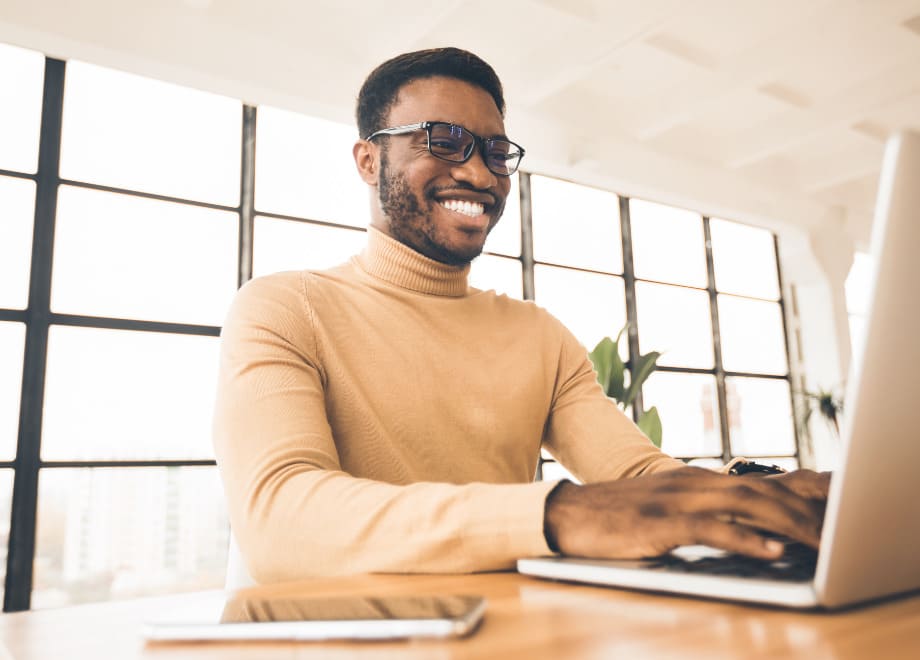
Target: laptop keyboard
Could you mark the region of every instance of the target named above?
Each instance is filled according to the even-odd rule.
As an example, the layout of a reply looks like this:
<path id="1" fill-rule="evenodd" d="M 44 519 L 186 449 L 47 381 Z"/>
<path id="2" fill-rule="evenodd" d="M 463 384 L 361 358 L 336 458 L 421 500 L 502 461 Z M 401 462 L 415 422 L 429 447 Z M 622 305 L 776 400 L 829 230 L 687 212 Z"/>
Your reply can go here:
<path id="1" fill-rule="evenodd" d="M 693 573 L 797 582 L 809 581 L 814 577 L 817 560 L 817 551 L 803 544 L 788 542 L 783 556 L 776 560 L 764 560 L 737 554 L 728 554 L 687 559 L 674 554 L 669 554 L 650 560 L 648 567 L 688 573 Z"/>

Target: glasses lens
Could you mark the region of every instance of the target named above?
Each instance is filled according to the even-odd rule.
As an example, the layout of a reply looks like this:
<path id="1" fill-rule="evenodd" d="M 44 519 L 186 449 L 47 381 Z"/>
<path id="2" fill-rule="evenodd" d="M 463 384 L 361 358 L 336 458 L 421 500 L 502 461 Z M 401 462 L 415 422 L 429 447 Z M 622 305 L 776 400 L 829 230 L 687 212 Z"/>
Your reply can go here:
<path id="1" fill-rule="evenodd" d="M 515 144 L 505 140 L 499 139 L 491 139 L 486 142 L 486 164 L 489 169 L 495 173 L 502 175 L 509 176 L 515 172 L 519 164 L 522 155 L 520 150 Z"/>
<path id="2" fill-rule="evenodd" d="M 429 148 L 432 154 L 443 159 L 458 161 L 464 161 L 469 157 L 475 145 L 475 138 L 467 131 L 463 127 L 445 123 L 435 123 L 430 126 Z"/>

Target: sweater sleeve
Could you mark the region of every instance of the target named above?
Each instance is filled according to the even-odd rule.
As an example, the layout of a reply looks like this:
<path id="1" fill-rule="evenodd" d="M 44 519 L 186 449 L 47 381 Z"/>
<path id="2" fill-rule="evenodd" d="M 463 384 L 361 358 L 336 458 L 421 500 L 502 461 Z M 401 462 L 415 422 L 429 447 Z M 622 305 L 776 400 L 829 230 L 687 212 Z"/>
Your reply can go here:
<path id="1" fill-rule="evenodd" d="M 231 523 L 251 574 L 262 583 L 359 572 L 469 572 L 510 568 L 517 557 L 550 554 L 543 535 L 544 501 L 555 482 L 516 484 L 454 484 L 427 482 L 398 485 L 356 477 L 342 471 L 334 437 L 326 415 L 323 366 L 317 356 L 310 309 L 303 293 L 303 275 L 287 273 L 254 280 L 239 290 L 222 331 L 220 367 L 214 425 L 215 452 L 225 491 Z"/>
<path id="2" fill-rule="evenodd" d="M 566 328 L 561 327 L 562 339 L 553 403 L 544 436 L 544 445 L 550 453 L 579 479 L 586 483 L 623 478 L 683 467 L 684 463 L 665 454 L 655 447 L 627 416 L 604 394 L 586 350 Z"/>

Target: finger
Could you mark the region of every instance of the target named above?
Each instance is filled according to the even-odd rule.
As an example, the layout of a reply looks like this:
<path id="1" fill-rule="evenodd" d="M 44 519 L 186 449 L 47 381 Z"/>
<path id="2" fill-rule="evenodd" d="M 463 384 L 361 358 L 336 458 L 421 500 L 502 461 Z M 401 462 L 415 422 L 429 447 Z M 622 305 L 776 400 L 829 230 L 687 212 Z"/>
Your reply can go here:
<path id="1" fill-rule="evenodd" d="M 822 515 L 821 507 L 796 495 L 775 483 L 772 488 L 763 488 L 761 480 L 732 478 L 734 483 L 730 486 L 698 493 L 682 498 L 679 506 L 682 513 L 693 515 L 705 514 L 711 517 L 717 516 L 786 536 L 815 547 L 819 544 Z"/>
<path id="2" fill-rule="evenodd" d="M 831 476 L 830 472 L 817 473 L 810 470 L 798 470 L 785 474 L 768 477 L 773 481 L 781 484 L 804 498 L 827 500 Z"/>
<path id="3" fill-rule="evenodd" d="M 779 558 L 783 554 L 784 548 L 782 543 L 773 539 L 765 538 L 753 529 L 741 525 L 724 522 L 711 516 L 699 515 L 685 517 L 687 531 L 691 543 L 705 545 L 762 559 L 770 560 Z"/>
<path id="4" fill-rule="evenodd" d="M 685 468 L 661 475 L 653 499 L 646 497 L 645 506 L 667 511 L 669 515 L 706 513 L 732 517 L 748 525 L 784 535 L 817 548 L 823 519 L 823 503 L 800 497 L 790 489 L 773 480 L 760 478 L 727 476 L 696 468 Z"/>

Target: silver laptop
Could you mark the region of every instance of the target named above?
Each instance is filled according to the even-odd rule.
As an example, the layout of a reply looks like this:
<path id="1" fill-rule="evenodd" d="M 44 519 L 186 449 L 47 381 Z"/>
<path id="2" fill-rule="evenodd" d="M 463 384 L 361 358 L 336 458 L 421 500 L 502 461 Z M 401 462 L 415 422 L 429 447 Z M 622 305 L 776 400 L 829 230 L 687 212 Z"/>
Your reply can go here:
<path id="1" fill-rule="evenodd" d="M 920 133 L 903 132 L 889 139 L 883 162 L 871 244 L 873 260 L 872 300 L 860 359 L 854 360 L 848 380 L 842 439 L 844 460 L 832 479 L 820 549 L 811 559 L 811 567 L 800 573 L 787 571 L 789 560 L 771 563 L 741 558 L 741 568 L 719 568 L 729 557 L 715 549 L 699 547 L 680 548 L 665 558 L 638 561 L 592 560 L 559 557 L 519 559 L 518 572 L 544 578 L 803 608 L 835 608 L 920 588 L 920 402 L 918 398 L 920 375 Z"/>

